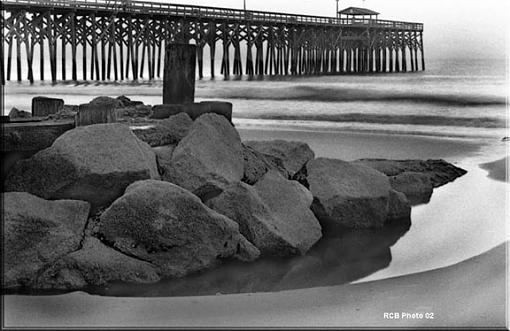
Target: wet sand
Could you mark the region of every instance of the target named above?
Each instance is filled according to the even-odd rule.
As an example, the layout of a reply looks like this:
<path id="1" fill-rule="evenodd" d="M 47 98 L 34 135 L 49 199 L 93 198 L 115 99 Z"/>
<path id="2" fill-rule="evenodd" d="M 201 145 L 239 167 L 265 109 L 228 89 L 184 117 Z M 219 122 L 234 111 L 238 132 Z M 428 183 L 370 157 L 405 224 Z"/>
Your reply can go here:
<path id="1" fill-rule="evenodd" d="M 492 162 L 486 163 L 484 163 L 480 165 L 482 169 L 488 170 L 488 177 L 499 181 L 507 182 L 509 181 L 508 174 L 509 157 L 508 156 L 506 157 Z"/>
<path id="2" fill-rule="evenodd" d="M 406 135 L 393 135 L 372 133 L 339 132 L 317 131 L 275 130 L 262 130 L 237 127 L 242 140 L 263 140 L 278 139 L 302 141 L 307 142 L 318 157 L 340 158 L 347 161 L 364 158 L 409 159 L 424 159 L 443 158 L 451 162 L 473 154 L 480 150 L 484 143 L 479 140 L 469 139 L 454 139 Z"/>
<path id="3" fill-rule="evenodd" d="M 299 326 L 316 327 L 505 327 L 505 298 L 507 244 L 503 244 L 481 255 L 452 266 L 431 271 L 366 283 L 268 293 L 227 295 L 221 296 L 158 298 L 113 298 L 93 296 L 80 292 L 58 296 L 5 296 L 4 301 L 4 327 L 120 327 L 124 326 L 137 327 L 259 327 L 276 326 L 295 327 Z M 385 313 L 399 313 L 400 319 L 385 318 Z M 422 313 L 413 318 L 402 313 Z"/>

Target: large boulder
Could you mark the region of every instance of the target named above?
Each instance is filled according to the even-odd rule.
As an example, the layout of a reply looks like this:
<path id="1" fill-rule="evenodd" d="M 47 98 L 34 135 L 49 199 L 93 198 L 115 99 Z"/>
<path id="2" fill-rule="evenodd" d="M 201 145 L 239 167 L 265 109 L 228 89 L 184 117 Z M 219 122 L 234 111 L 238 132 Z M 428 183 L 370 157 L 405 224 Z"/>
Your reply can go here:
<path id="1" fill-rule="evenodd" d="M 250 147 L 243 144 L 242 147 L 242 152 L 244 164 L 244 171 L 242 181 L 248 184 L 253 185 L 270 170 L 275 170 L 282 174 L 285 178 L 289 177 L 288 171 L 284 169 L 283 165 L 280 159 L 267 155 L 261 153 Z"/>
<path id="2" fill-rule="evenodd" d="M 309 208 L 313 199 L 309 191 L 296 182 L 287 180 L 275 171 L 269 171 L 264 177 L 253 186 L 242 183 L 235 183 L 224 190 L 222 194 L 208 201 L 208 205 L 217 211 L 237 222 L 241 233 L 259 249 L 262 254 L 280 256 L 303 254 L 321 238 L 321 226 Z"/>
<path id="3" fill-rule="evenodd" d="M 414 172 L 404 172 L 397 175 L 389 177 L 391 186 L 395 190 L 404 194 L 412 205 L 416 205 L 421 203 L 425 203 L 429 202 L 433 192 L 433 187 L 430 176 L 424 173 Z"/>
<path id="4" fill-rule="evenodd" d="M 31 287 L 41 269 L 67 254 L 79 249 L 87 219 L 90 207 L 87 202 L 71 200 L 48 201 L 24 192 L 11 192 L 2 194 L 3 210 L 3 262 L 4 288 Z"/>
<path id="5" fill-rule="evenodd" d="M 242 256 L 246 260 L 252 260 L 258 257 L 239 250 L 246 249 L 247 243 L 243 241 L 237 224 L 225 216 L 218 213 L 204 205 L 197 196 L 178 186 L 164 181 L 146 180 L 131 184 L 126 190 L 125 194 L 114 202 L 101 216 L 99 232 L 101 239 L 123 253 L 155 265 L 163 276 L 170 277 L 181 277 L 187 274 L 198 271 L 216 264 L 220 258 L 228 258 L 237 255 Z M 251 252 L 258 253 L 258 249 Z"/>
<path id="6" fill-rule="evenodd" d="M 87 286 L 102 286 L 114 281 L 120 281 L 130 283 L 151 283 L 159 281 L 160 279 L 155 266 L 147 262 L 136 259 L 123 254 L 111 248 L 106 246 L 96 238 L 92 237 L 86 237 L 83 242 L 82 248 L 63 257 L 44 270 L 38 278 L 35 287 L 39 289 L 50 289 L 75 290 L 83 288 Z"/>
<path id="7" fill-rule="evenodd" d="M 242 180 L 244 170 L 241 141 L 238 133 L 224 117 L 214 114 L 205 114 L 198 118 L 193 124 L 187 136 L 182 139 L 173 151 L 170 162 L 160 162 L 159 165 L 162 170 L 164 180 L 174 183 L 200 196 L 207 194 L 212 191 L 220 190 L 230 184 Z"/>
<path id="8" fill-rule="evenodd" d="M 127 126 L 120 124 L 102 124 L 76 128 L 65 133 L 55 140 L 51 147 L 41 151 L 28 159 L 18 162 L 6 179 L 5 186 L 6 191 L 18 191 L 29 192 L 46 199 L 71 199 L 88 201 L 92 204 L 93 210 L 103 206 L 107 206 L 117 198 L 122 195 L 126 187 L 132 182 L 143 179 L 159 178 L 155 154 L 147 144 L 137 139 Z"/>
<path id="9" fill-rule="evenodd" d="M 28 118 L 32 117 L 32 114 L 29 112 L 17 109 L 18 108 L 13 107 L 10 111 L 8 116 L 9 116 L 10 119 L 17 119 L 24 118 Z"/>
<path id="10" fill-rule="evenodd" d="M 288 172 L 290 177 L 292 177 L 302 169 L 306 164 L 306 163 L 314 158 L 314 153 L 306 143 L 294 141 L 276 140 L 270 141 L 245 141 L 244 144 L 263 154 L 267 155 L 280 160 L 283 166 Z"/>
<path id="11" fill-rule="evenodd" d="M 361 159 L 353 162 L 371 167 L 389 176 L 396 176 L 402 173 L 407 172 L 423 173 L 428 176 L 434 188 L 448 183 L 467 173 L 467 171 L 456 166 L 441 159 L 435 160 L 397 160 L 375 159 Z"/>
<path id="12" fill-rule="evenodd" d="M 369 167 L 334 159 L 319 158 L 310 161 L 307 165 L 308 174 L 307 178 L 314 200 L 312 208 L 326 231 L 335 231 L 342 227 L 357 228 L 382 227 L 388 218 L 390 186 L 389 179 L 383 174 Z"/>
<path id="13" fill-rule="evenodd" d="M 405 194 L 394 190 L 390 190 L 389 194 L 388 209 L 388 218 L 387 216 L 388 221 L 393 222 L 397 221 L 410 222 L 411 214 L 411 206 Z"/>
<path id="14" fill-rule="evenodd" d="M 156 126 L 146 129 L 134 129 L 133 131 L 138 138 L 153 147 L 158 146 L 171 145 L 175 145 L 183 139 L 188 134 L 193 122 L 189 116 L 185 113 L 180 113 L 159 122 Z"/>
<path id="15" fill-rule="evenodd" d="M 124 108 L 129 107 L 134 107 L 143 105 L 145 104 L 141 101 L 134 101 L 124 95 L 122 95 L 116 98 L 116 101 L 117 99 L 120 103 L 120 105 L 119 106 Z"/>

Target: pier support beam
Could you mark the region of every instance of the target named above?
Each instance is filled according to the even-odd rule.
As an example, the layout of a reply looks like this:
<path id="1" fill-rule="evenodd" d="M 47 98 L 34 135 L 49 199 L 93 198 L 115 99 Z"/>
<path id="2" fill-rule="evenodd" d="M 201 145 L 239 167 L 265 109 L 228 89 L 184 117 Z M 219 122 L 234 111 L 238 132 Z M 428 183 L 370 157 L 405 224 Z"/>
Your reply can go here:
<path id="1" fill-rule="evenodd" d="M 163 104 L 177 104 L 194 103 L 195 84 L 196 45 L 187 44 L 171 44 L 167 46 L 164 67 L 163 96 Z"/>

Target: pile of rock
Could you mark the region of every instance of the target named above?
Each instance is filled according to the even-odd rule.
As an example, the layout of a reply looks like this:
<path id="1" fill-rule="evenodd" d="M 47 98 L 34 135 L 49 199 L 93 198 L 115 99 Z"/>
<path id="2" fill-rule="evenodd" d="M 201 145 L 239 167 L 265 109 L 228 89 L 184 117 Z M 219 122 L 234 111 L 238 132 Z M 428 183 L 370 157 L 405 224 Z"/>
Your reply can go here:
<path id="1" fill-rule="evenodd" d="M 4 266 L 6 288 L 59 289 L 78 289 L 88 285 L 103 285 L 112 281 L 137 282 L 154 282 L 166 277 L 181 277 L 216 265 L 226 258 L 252 262 L 260 256 L 287 256 L 306 253 L 324 235 L 333 235 L 349 228 L 380 228 L 391 222 L 409 222 L 410 206 L 406 194 L 412 195 L 412 184 L 407 186 L 403 176 L 397 181 L 387 177 L 407 174 L 403 169 L 400 173 L 378 171 L 375 161 L 348 162 L 316 157 L 308 145 L 300 142 L 274 141 L 242 143 L 238 133 L 226 117 L 209 112 L 193 120 L 187 113 L 179 113 L 158 123 L 151 131 L 133 130 L 121 123 L 100 124 L 78 127 L 65 133 L 55 140 L 52 146 L 17 164 L 6 178 L 4 198 L 6 262 Z M 437 161 L 415 162 L 423 168 L 409 164 L 404 168 L 426 176 L 434 183 L 445 175 L 451 180 L 462 172 L 449 164 Z"/>

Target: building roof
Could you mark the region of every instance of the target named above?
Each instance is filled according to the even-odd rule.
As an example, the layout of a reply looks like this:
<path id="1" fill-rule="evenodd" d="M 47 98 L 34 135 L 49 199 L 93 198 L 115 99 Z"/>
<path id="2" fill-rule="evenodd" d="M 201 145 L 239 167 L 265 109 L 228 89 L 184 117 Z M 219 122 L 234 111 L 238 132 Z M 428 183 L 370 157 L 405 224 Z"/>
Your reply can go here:
<path id="1" fill-rule="evenodd" d="M 339 14 L 347 15 L 351 15 L 355 16 L 360 15 L 379 15 L 379 13 L 365 8 L 353 7 L 349 7 L 339 11 Z"/>

